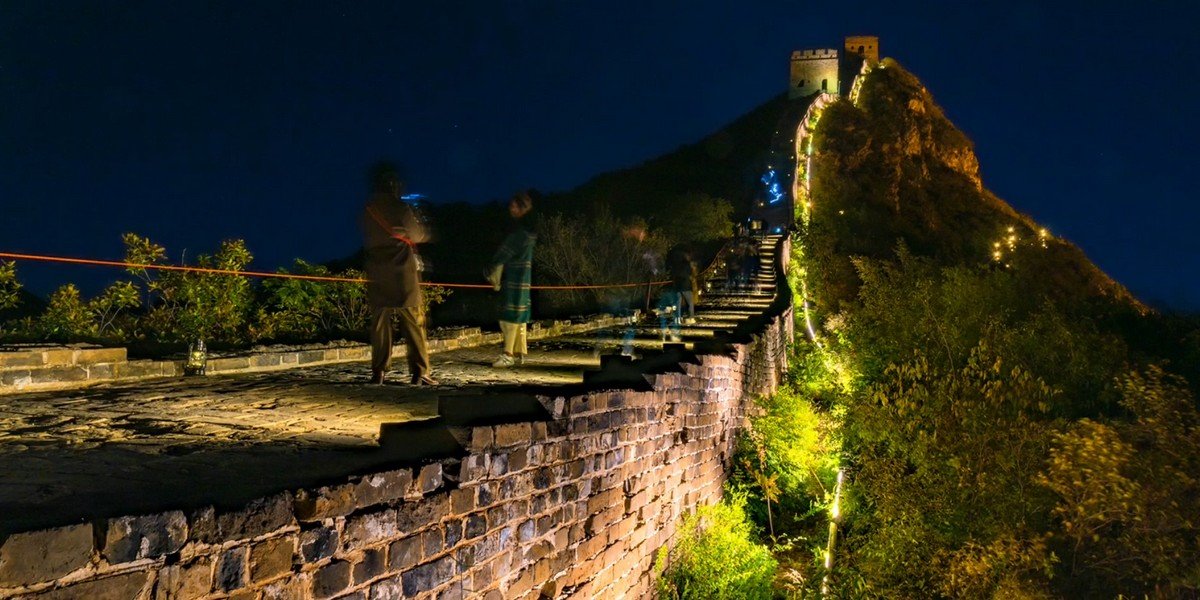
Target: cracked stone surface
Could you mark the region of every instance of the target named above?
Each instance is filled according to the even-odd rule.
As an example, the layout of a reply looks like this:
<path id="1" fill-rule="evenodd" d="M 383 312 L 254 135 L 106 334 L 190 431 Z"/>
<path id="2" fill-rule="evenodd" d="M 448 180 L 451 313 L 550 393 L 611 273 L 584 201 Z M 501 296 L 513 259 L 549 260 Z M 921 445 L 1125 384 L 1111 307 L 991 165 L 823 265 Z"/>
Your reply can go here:
<path id="1" fill-rule="evenodd" d="M 490 367 L 500 350 L 495 345 L 436 353 L 432 358 L 437 387 L 408 386 L 402 359 L 395 361 L 389 384 L 369 385 L 367 363 L 325 365 L 272 372 L 192 378 L 174 378 L 102 385 L 66 392 L 39 392 L 0 396 L 0 535 L 100 518 L 196 508 L 210 504 L 232 508 L 254 498 L 289 489 L 337 480 L 348 474 L 385 469 L 395 464 L 376 444 L 380 424 L 436 417 L 438 394 L 491 390 L 508 387 L 549 387 L 582 382 L 584 370 L 599 367 L 601 354 L 618 352 L 631 328 L 634 348 L 662 347 L 664 333 L 652 323 L 531 342 L 527 364 L 508 369 Z M 683 343 L 703 340 L 763 310 L 770 299 L 766 291 L 756 294 L 712 294 L 700 304 L 696 322 L 679 330 Z"/>

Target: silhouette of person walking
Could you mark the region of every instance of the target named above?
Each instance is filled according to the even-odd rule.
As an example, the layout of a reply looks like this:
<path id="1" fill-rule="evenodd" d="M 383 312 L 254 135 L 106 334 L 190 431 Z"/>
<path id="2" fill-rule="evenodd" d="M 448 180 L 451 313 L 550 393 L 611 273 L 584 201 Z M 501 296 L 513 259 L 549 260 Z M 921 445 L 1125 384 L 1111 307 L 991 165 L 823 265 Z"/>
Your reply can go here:
<path id="1" fill-rule="evenodd" d="M 423 294 L 420 285 L 417 245 L 429 240 L 429 234 L 411 207 L 400 199 L 405 186 L 393 164 L 381 162 L 372 167 L 369 174 L 371 192 L 360 220 L 363 233 L 368 302 L 371 309 L 370 336 L 372 355 L 372 383 L 382 384 L 389 368 L 393 345 L 393 316 L 406 343 L 406 355 L 411 383 L 418 385 L 438 385 L 432 377 L 426 337 Z"/>
<path id="2" fill-rule="evenodd" d="M 528 217 L 533 207 L 533 200 L 530 191 L 515 194 L 507 207 L 515 225 L 493 258 L 488 278 L 496 289 L 501 291 L 501 304 L 500 325 L 504 341 L 503 351 L 492 367 L 504 368 L 523 363 L 528 350 L 527 343 L 527 325 L 531 319 L 531 294 L 532 260 L 536 237 L 531 228 Z"/>

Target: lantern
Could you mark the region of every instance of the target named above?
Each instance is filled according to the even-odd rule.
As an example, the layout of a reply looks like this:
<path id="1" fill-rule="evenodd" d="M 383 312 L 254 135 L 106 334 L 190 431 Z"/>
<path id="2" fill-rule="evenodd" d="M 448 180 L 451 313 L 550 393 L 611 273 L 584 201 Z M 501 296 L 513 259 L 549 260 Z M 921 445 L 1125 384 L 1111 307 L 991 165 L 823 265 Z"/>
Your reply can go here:
<path id="1" fill-rule="evenodd" d="M 194 344 L 190 344 L 184 366 L 184 376 L 201 375 L 206 375 L 207 352 L 205 344 L 202 340 L 197 340 Z"/>

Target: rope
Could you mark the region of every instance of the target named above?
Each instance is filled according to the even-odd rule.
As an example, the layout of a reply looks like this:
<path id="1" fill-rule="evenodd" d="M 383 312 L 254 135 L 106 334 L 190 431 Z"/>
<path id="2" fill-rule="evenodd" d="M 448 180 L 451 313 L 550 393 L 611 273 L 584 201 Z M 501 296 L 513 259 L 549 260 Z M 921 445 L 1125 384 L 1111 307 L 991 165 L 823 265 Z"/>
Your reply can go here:
<path id="1" fill-rule="evenodd" d="M 252 277 L 350 283 L 366 283 L 367 279 L 330 276 L 308 275 L 254 271 L 243 271 L 201 267 L 133 263 L 129 262 L 42 255 L 0 252 L 0 258 L 20 260 L 117 267 L 128 269 L 143 269 Z M 576 290 L 638 287 L 645 285 L 657 286 L 669 283 L 668 281 L 634 283 L 581 285 L 540 285 L 530 286 L 534 290 Z M 440 287 L 462 289 L 494 289 L 491 284 L 446 283 L 437 282 L 423 282 L 419 285 L 430 287 Z"/>

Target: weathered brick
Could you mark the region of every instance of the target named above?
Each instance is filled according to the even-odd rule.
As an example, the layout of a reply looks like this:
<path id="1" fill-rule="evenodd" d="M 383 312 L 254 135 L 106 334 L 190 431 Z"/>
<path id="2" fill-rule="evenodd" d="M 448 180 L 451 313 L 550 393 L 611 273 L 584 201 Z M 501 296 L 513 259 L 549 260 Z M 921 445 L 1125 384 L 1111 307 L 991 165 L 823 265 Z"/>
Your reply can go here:
<path id="1" fill-rule="evenodd" d="M 89 524 L 77 525 L 11 535 L 0 546 L 0 587 L 15 587 L 57 579 L 87 565 L 90 561 L 93 548 L 93 527 Z"/>
<path id="2" fill-rule="evenodd" d="M 293 497 L 289 492 L 253 500 L 240 510 L 220 513 L 215 513 L 210 509 L 198 511 L 191 516 L 189 523 L 189 538 L 205 543 L 220 543 L 251 538 L 270 533 L 296 523 L 293 514 Z"/>
<path id="3" fill-rule="evenodd" d="M 300 555 L 305 562 L 315 562 L 333 555 L 339 545 L 340 535 L 336 529 L 326 526 L 302 530 L 299 535 Z"/>
<path id="4" fill-rule="evenodd" d="M 222 554 L 218 563 L 214 585 L 215 590 L 227 592 L 243 587 L 246 583 L 246 565 L 248 553 L 248 547 L 240 546 L 229 549 Z"/>
<path id="5" fill-rule="evenodd" d="M 402 580 L 403 592 L 408 596 L 412 596 L 429 591 L 444 583 L 456 574 L 456 564 L 451 556 L 447 556 L 430 563 L 423 564 L 402 574 Z"/>
<path id="6" fill-rule="evenodd" d="M 487 531 L 487 520 L 485 515 L 481 513 L 471 514 L 466 520 L 465 535 L 466 539 L 472 539 L 481 535 Z"/>
<path id="7" fill-rule="evenodd" d="M 419 473 L 413 482 L 412 487 L 412 495 L 419 496 L 430 493 L 440 488 L 443 483 L 443 467 L 441 463 L 432 463 L 421 468 Z"/>
<path id="8" fill-rule="evenodd" d="M 394 502 L 404 498 L 413 483 L 413 472 L 409 469 L 399 469 L 365 476 L 358 483 L 355 490 L 355 494 L 357 498 L 356 508 L 361 509 L 380 504 Z"/>
<path id="9" fill-rule="evenodd" d="M 347 518 L 343 531 L 343 544 L 349 549 L 371 545 L 397 536 L 401 533 L 397 525 L 397 510 L 387 508 L 366 513 L 358 514 Z"/>
<path id="10" fill-rule="evenodd" d="M 404 597 L 402 585 L 399 576 L 382 580 L 375 583 L 370 587 L 369 600 L 402 600 Z"/>
<path id="11" fill-rule="evenodd" d="M 266 540 L 252 546 L 250 553 L 250 580 L 256 583 L 268 580 L 291 570 L 295 548 L 295 538 L 287 535 Z"/>
<path id="12" fill-rule="evenodd" d="M 422 545 L 422 541 L 420 535 L 414 535 L 393 542 L 389 547 L 389 566 L 391 570 L 396 571 L 405 570 L 419 563 L 421 559 Z"/>
<path id="13" fill-rule="evenodd" d="M 150 575 L 150 571 L 139 571 L 101 579 L 91 580 L 33 595 L 24 597 L 29 600 L 127 600 L 141 597 L 148 586 Z"/>
<path id="14" fill-rule="evenodd" d="M 312 595 L 315 600 L 322 600 L 333 597 L 349 587 L 351 574 L 351 564 L 345 561 L 335 561 L 317 570 L 312 576 Z"/>
<path id="15" fill-rule="evenodd" d="M 357 508 L 356 485 L 349 483 L 327 486 L 309 490 L 302 489 L 295 493 L 294 508 L 296 518 L 302 521 L 317 521 L 328 518 L 348 515 Z"/>
<path id="16" fill-rule="evenodd" d="M 372 548 L 365 551 L 360 561 L 355 563 L 353 569 L 353 580 L 356 585 L 364 583 L 383 574 L 387 565 L 385 548 Z"/>
<path id="17" fill-rule="evenodd" d="M 155 587 L 155 593 L 154 600 L 192 600 L 206 595 L 213 589 L 213 564 L 209 557 L 203 556 L 185 564 L 166 565 L 158 574 L 158 581 Z"/>
<path id="18" fill-rule="evenodd" d="M 451 510 L 454 515 L 464 515 L 475 509 L 475 490 L 472 488 L 460 488 L 450 492 Z"/>
<path id="19" fill-rule="evenodd" d="M 508 447 L 531 443 L 531 427 L 529 423 L 516 423 L 514 424 L 505 424 L 495 426 L 494 439 L 494 444 L 498 447 Z"/>
<path id="20" fill-rule="evenodd" d="M 424 498 L 419 501 L 406 502 L 398 506 L 396 510 L 396 524 L 400 533 L 408 533 L 417 531 L 425 527 L 440 521 L 449 514 L 450 504 L 450 498 L 448 494 L 436 494 Z"/>
<path id="21" fill-rule="evenodd" d="M 171 511 L 164 513 L 140 516 L 124 517 L 108 520 L 105 527 L 105 540 L 102 554 L 109 563 L 116 564 L 146 558 L 153 558 L 178 551 L 187 540 L 187 521 L 182 511 Z"/>

